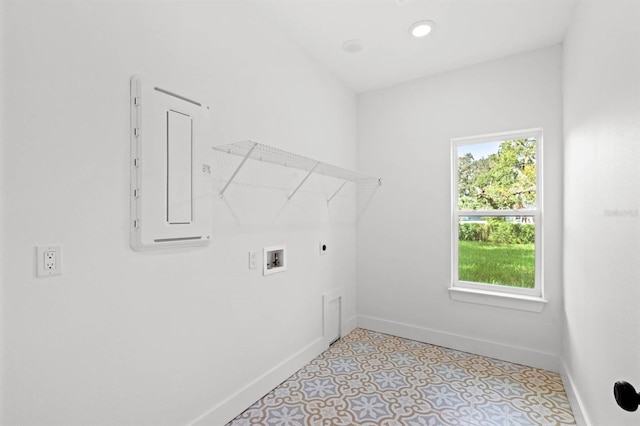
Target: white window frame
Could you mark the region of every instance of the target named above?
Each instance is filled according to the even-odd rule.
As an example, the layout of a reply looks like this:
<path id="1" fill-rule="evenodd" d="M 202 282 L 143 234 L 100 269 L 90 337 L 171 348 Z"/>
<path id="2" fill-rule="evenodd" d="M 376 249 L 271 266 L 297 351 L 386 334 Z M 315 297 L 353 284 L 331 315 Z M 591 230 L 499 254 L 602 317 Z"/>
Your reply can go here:
<path id="1" fill-rule="evenodd" d="M 541 128 L 522 130 L 451 139 L 452 171 L 451 175 L 452 189 L 452 234 L 452 281 L 449 289 L 451 296 L 454 300 L 539 312 L 543 309 L 545 302 L 543 280 L 543 163 L 542 149 L 543 145 L 543 132 Z M 531 138 L 536 138 L 536 209 L 530 210 L 458 210 L 458 147 L 491 142 Z M 498 217 L 511 216 L 524 216 L 533 217 L 535 222 L 535 281 L 534 288 L 530 289 L 504 285 L 488 284 L 459 280 L 458 251 L 459 253 L 458 241 L 459 219 L 466 216 Z"/>

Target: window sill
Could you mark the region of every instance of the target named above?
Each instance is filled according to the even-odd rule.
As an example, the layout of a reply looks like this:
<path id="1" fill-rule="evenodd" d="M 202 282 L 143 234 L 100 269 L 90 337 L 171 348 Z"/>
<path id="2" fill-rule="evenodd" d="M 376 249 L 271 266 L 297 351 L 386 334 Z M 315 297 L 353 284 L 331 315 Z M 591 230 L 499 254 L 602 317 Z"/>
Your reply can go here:
<path id="1" fill-rule="evenodd" d="M 462 288 L 456 288 L 450 287 L 449 292 L 452 300 L 470 303 L 480 304 L 533 312 L 541 312 L 548 301 L 543 298 L 502 293 L 479 290 Z"/>

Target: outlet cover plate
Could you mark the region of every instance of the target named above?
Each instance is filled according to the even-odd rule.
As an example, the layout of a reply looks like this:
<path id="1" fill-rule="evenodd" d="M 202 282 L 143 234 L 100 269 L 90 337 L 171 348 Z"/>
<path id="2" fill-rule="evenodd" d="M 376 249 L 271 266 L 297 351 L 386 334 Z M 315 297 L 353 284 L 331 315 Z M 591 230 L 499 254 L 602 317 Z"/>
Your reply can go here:
<path id="1" fill-rule="evenodd" d="M 257 267 L 257 253 L 254 251 L 249 251 L 249 269 L 256 269 Z"/>
<path id="2" fill-rule="evenodd" d="M 36 246 L 36 275 L 39 277 L 45 276 L 58 275 L 62 273 L 62 266 L 61 245 L 50 245 L 48 246 Z M 54 258 L 55 268 L 45 268 L 45 260 L 47 252 L 54 252 Z"/>

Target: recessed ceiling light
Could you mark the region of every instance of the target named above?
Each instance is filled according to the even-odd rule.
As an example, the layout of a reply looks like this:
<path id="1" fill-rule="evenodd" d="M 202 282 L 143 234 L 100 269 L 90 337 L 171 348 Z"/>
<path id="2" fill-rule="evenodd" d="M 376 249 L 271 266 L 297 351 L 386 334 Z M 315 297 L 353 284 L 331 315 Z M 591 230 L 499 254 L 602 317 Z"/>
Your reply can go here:
<path id="1" fill-rule="evenodd" d="M 347 41 L 343 43 L 342 48 L 345 51 L 349 53 L 358 53 L 362 51 L 364 47 L 362 40 L 357 39 L 353 39 Z"/>
<path id="2" fill-rule="evenodd" d="M 435 25 L 434 21 L 426 20 L 422 20 L 424 21 L 419 21 L 411 25 L 409 29 L 410 34 L 418 38 L 424 37 L 431 33 Z"/>

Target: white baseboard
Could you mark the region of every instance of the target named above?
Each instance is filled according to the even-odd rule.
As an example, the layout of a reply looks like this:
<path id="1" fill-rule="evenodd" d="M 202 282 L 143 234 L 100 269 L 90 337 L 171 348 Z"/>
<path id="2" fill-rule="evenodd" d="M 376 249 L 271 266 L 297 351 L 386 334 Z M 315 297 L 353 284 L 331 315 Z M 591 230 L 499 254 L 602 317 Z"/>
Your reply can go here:
<path id="1" fill-rule="evenodd" d="M 583 409 L 584 405 L 581 398 L 571 374 L 564 359 L 561 359 L 561 369 L 560 373 L 566 393 L 572 409 L 577 426 L 591 426 L 592 424 L 589 419 L 585 410 Z"/>
<path id="2" fill-rule="evenodd" d="M 365 316 L 357 316 L 357 323 L 358 327 L 384 333 L 467 352 L 552 371 L 560 372 L 560 359 L 558 355 L 537 351 L 527 348 L 520 347 L 459 335 L 444 332 L 402 323 Z"/>
<path id="3" fill-rule="evenodd" d="M 279 364 L 255 380 L 233 394 L 190 423 L 189 426 L 218 426 L 226 424 L 253 404 L 321 353 L 327 348 L 323 338 L 319 338 L 301 350 Z"/>

